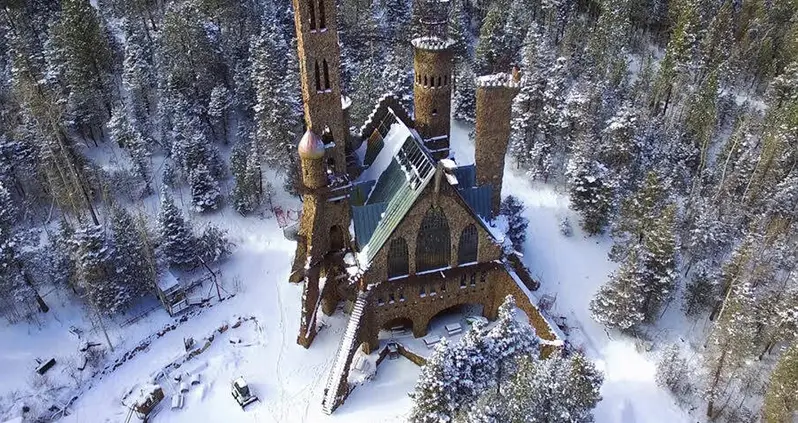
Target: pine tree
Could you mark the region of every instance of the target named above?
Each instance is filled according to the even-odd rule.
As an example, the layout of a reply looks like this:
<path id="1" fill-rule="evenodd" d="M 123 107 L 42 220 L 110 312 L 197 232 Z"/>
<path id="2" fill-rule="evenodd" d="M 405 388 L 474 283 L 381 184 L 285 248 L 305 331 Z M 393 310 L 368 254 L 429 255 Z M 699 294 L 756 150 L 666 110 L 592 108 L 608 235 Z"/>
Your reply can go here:
<path id="1" fill-rule="evenodd" d="M 152 43 L 146 36 L 146 25 L 138 24 L 126 19 L 123 25 L 126 41 L 124 47 L 124 56 L 122 68 L 122 84 L 129 96 L 129 105 L 136 124 L 146 135 L 151 136 L 153 128 L 149 118 L 154 115 L 152 108 L 152 104 L 154 100 L 156 77 L 154 73 Z"/>
<path id="2" fill-rule="evenodd" d="M 114 279 L 121 292 L 117 299 L 119 308 L 123 308 L 136 299 L 149 293 L 156 283 L 155 276 L 151 270 L 151 264 L 154 259 L 154 251 L 147 251 L 147 246 L 152 245 L 149 241 L 142 241 L 142 237 L 149 236 L 144 232 L 140 231 L 133 219 L 127 211 L 120 207 L 115 207 L 112 214 L 111 226 L 114 236 L 114 249 L 112 253 L 111 261 L 115 269 Z"/>
<path id="3" fill-rule="evenodd" d="M 192 199 L 192 203 L 196 212 L 203 212 L 215 210 L 220 206 L 221 198 L 221 194 L 218 183 L 212 176 L 210 171 L 206 165 L 201 164 L 190 172 L 190 180 Z"/>
<path id="4" fill-rule="evenodd" d="M 590 303 L 590 310 L 595 319 L 606 326 L 623 330 L 633 329 L 645 319 L 644 308 L 645 298 L 643 280 L 643 271 L 637 251 L 632 251 L 618 271 L 613 274 L 608 282 L 600 288 Z"/>
<path id="5" fill-rule="evenodd" d="M 85 292 L 92 306 L 101 312 L 109 314 L 115 313 L 129 299 L 126 294 L 124 288 L 119 285 L 117 279 L 113 278 L 115 269 L 112 260 L 114 252 L 114 246 L 112 240 L 106 239 L 105 229 L 101 226 L 90 224 L 84 224 L 75 232 L 74 241 L 76 245 L 75 250 L 77 255 L 76 260 L 79 278 L 79 285 Z"/>
<path id="6" fill-rule="evenodd" d="M 765 423 L 774 423 L 790 421 L 798 410 L 798 344 L 793 344 L 781 357 L 775 369 L 771 375 L 767 391 L 765 395 L 763 409 L 763 418 Z"/>
<path id="7" fill-rule="evenodd" d="M 295 127 L 301 120 L 295 97 L 290 91 L 293 83 L 286 79 L 288 47 L 282 33 L 275 22 L 265 22 L 261 35 L 253 39 L 250 48 L 252 59 L 251 77 L 256 94 L 256 101 L 253 109 L 256 115 L 256 134 L 263 160 L 287 174 L 290 170 L 294 144 L 298 135 Z"/>
<path id="8" fill-rule="evenodd" d="M 454 118 L 472 123 L 475 122 L 476 110 L 476 89 L 475 76 L 472 63 L 465 60 L 456 65 L 455 72 L 455 87 L 452 102 L 453 100 Z"/>
<path id="9" fill-rule="evenodd" d="M 500 207 L 500 215 L 505 216 L 508 224 L 507 235 L 516 251 L 522 252 L 524 243 L 526 239 L 526 232 L 529 222 L 527 218 L 523 216 L 524 205 L 515 197 L 511 195 L 503 200 Z"/>
<path id="10" fill-rule="evenodd" d="M 171 195 L 165 188 L 161 193 L 161 203 L 158 218 L 158 232 L 161 239 L 161 248 L 163 253 L 170 264 L 179 267 L 190 267 L 196 264 L 196 242 L 189 226 L 184 219 L 180 210 L 175 205 Z"/>
<path id="11" fill-rule="evenodd" d="M 451 366 L 451 353 L 448 342 L 444 339 L 437 344 L 433 353 L 422 368 L 414 390 L 410 395 L 414 403 L 408 421 L 412 423 L 436 423 L 450 420 L 455 412 L 457 404 L 453 403 L 450 393 L 453 389 L 453 385 L 457 382 L 455 373 Z"/>
<path id="12" fill-rule="evenodd" d="M 96 11 L 87 0 L 64 0 L 62 4 L 60 20 L 53 30 L 60 59 L 64 66 L 64 73 L 70 89 L 69 105 L 73 119 L 83 133 L 92 136 L 92 129 L 99 129 L 103 122 L 109 117 L 111 100 L 110 78 L 112 54 L 105 33 L 101 27 L 100 20 Z"/>
<path id="13" fill-rule="evenodd" d="M 211 92 L 207 113 L 211 117 L 213 125 L 218 128 L 221 127 L 222 140 L 225 145 L 228 141 L 228 133 L 227 129 L 228 113 L 231 103 L 231 95 L 229 90 L 223 85 L 217 85 Z"/>
<path id="14" fill-rule="evenodd" d="M 676 260 L 675 219 L 676 209 L 672 204 L 666 208 L 650 230 L 646 232 L 643 244 L 644 287 L 645 299 L 642 310 L 645 314 L 648 321 L 654 321 L 660 309 L 670 298 L 676 283 Z"/>
<path id="15" fill-rule="evenodd" d="M 149 150 L 148 145 L 143 136 L 129 120 L 126 112 L 121 108 L 115 108 L 108 123 L 110 139 L 129 153 L 132 166 L 132 172 L 136 177 L 141 179 L 145 186 L 143 194 L 146 195 L 152 193 L 150 182 L 150 163 L 149 159 L 151 154 Z"/>
<path id="16" fill-rule="evenodd" d="M 498 318 L 494 327 L 489 331 L 488 335 L 493 341 L 493 355 L 492 360 L 496 360 L 497 371 L 496 382 L 499 386 L 515 372 L 518 358 L 522 356 L 539 357 L 539 341 L 534 330 L 529 325 L 521 323 L 515 318 L 516 306 L 514 298 L 509 294 L 499 308 Z"/>
<path id="17" fill-rule="evenodd" d="M 568 165 L 567 174 L 569 178 L 569 187 L 571 206 L 580 215 L 582 228 L 590 235 L 596 235 L 602 233 L 609 222 L 613 201 L 613 188 L 606 175 L 606 170 L 601 164 L 587 158 L 585 153 L 576 153 Z"/>
<path id="18" fill-rule="evenodd" d="M 489 9 L 480 29 L 480 34 L 475 53 L 475 72 L 477 76 L 481 76 L 508 71 L 517 51 L 513 51 L 511 46 L 507 39 L 506 28 L 506 16 L 501 2 L 494 2 Z"/>

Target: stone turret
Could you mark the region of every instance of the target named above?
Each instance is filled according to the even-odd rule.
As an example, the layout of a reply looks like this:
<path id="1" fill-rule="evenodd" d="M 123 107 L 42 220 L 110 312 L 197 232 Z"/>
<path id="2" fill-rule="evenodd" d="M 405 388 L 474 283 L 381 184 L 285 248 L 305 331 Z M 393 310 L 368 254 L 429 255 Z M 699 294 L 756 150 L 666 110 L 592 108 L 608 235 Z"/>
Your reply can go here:
<path id="1" fill-rule="evenodd" d="M 414 96 L 415 126 L 433 156 L 437 159 L 445 158 L 449 156 L 452 82 L 453 66 L 453 56 L 452 47 L 454 43 L 447 35 L 448 13 L 448 1 L 436 0 L 423 0 L 421 7 L 421 23 L 423 35 L 412 40 L 414 51 Z"/>
<path id="2" fill-rule="evenodd" d="M 305 187 L 309 189 L 317 189 L 328 185 L 329 180 L 324 162 L 325 152 L 325 147 L 320 137 L 313 132 L 312 130 L 308 129 L 301 139 L 298 148 L 298 154 L 301 160 L 302 180 Z"/>
<path id="3" fill-rule="evenodd" d="M 489 184 L 493 187 L 491 203 L 493 216 L 498 214 L 501 201 L 501 194 L 506 153 L 510 136 L 513 99 L 520 90 L 520 73 L 515 69 L 512 75 L 504 73 L 480 77 L 476 81 L 476 146 L 475 157 L 477 182 L 480 186 Z"/>

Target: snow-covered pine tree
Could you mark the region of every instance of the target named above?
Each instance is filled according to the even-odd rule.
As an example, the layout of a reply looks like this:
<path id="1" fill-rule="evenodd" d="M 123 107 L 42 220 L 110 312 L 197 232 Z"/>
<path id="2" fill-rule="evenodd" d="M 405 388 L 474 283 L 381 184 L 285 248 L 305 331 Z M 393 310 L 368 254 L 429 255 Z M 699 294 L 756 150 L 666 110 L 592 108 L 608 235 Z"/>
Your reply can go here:
<path id="1" fill-rule="evenodd" d="M 79 285 L 84 291 L 91 305 L 101 312 L 108 314 L 116 313 L 129 299 L 124 288 L 120 286 L 117 279 L 113 277 L 115 271 L 112 258 L 114 253 L 113 241 L 106 239 L 105 229 L 101 226 L 88 223 L 81 226 L 75 233 L 74 237 L 77 267 L 79 278 Z"/>
<path id="2" fill-rule="evenodd" d="M 215 87 L 211 92 L 207 113 L 211 119 L 213 125 L 220 130 L 221 137 L 224 144 L 228 144 L 228 132 L 227 128 L 228 118 L 228 112 L 231 105 L 231 93 L 225 85 L 221 84 Z"/>
<path id="3" fill-rule="evenodd" d="M 454 118 L 468 122 L 475 123 L 476 105 L 476 85 L 475 80 L 476 76 L 473 69 L 473 65 L 470 60 L 464 60 L 456 64 L 455 71 L 455 84 L 452 102 L 453 102 Z"/>
<path id="4" fill-rule="evenodd" d="M 250 53 L 252 62 L 251 76 L 256 95 L 256 101 L 253 109 L 256 115 L 256 135 L 263 160 L 287 174 L 291 169 L 293 147 L 298 135 L 297 126 L 301 119 L 296 103 L 297 99 L 290 90 L 294 83 L 286 79 L 288 68 L 287 58 L 290 53 L 283 33 L 272 19 L 265 19 L 261 34 L 253 39 L 250 45 Z"/>
<path id="5" fill-rule="evenodd" d="M 675 222 L 676 205 L 669 205 L 662 213 L 659 219 L 654 222 L 654 226 L 647 231 L 643 243 L 643 264 L 645 268 L 644 279 L 644 292 L 645 298 L 642 310 L 648 321 L 655 321 L 658 314 L 663 305 L 669 301 L 677 280 L 676 258 Z"/>
<path id="6" fill-rule="evenodd" d="M 763 418 L 765 423 L 774 423 L 790 421 L 798 410 L 798 343 L 793 343 L 781 357 L 775 369 L 771 375 L 767 391 L 765 395 L 763 409 Z"/>
<path id="7" fill-rule="evenodd" d="M 170 264 L 179 267 L 191 267 L 196 265 L 196 241 L 188 224 L 184 219 L 182 212 L 177 208 L 171 195 L 165 187 L 161 193 L 161 203 L 158 218 L 158 232 L 161 239 L 161 248 L 163 253 Z"/>
<path id="8" fill-rule="evenodd" d="M 457 381 L 457 375 L 451 367 L 451 350 L 447 341 L 444 339 L 436 345 L 432 354 L 422 369 L 414 389 L 410 394 L 414 404 L 408 419 L 409 423 L 436 423 L 450 421 L 455 413 L 458 406 L 449 395 Z"/>
<path id="9" fill-rule="evenodd" d="M 495 326 L 487 333 L 492 342 L 492 358 L 496 363 L 497 373 L 495 379 L 497 386 L 501 387 L 502 383 L 513 375 L 517 368 L 517 361 L 521 356 L 539 357 L 540 342 L 533 328 L 529 325 L 518 321 L 515 316 L 516 310 L 515 298 L 508 294 L 498 311 L 498 316 Z"/>
<path id="10" fill-rule="evenodd" d="M 524 243 L 526 239 L 526 232 L 529 222 L 527 218 L 523 216 L 524 204 L 514 196 L 510 195 L 503 200 L 500 206 L 500 215 L 505 216 L 508 224 L 507 235 L 516 251 L 522 252 Z"/>
<path id="11" fill-rule="evenodd" d="M 197 240 L 197 254 L 207 263 L 211 263 L 219 261 L 229 256 L 232 252 L 233 244 L 227 239 L 227 231 L 212 225 L 208 225 Z"/>
<path id="12" fill-rule="evenodd" d="M 523 74 L 521 90 L 514 100 L 513 108 L 512 127 L 510 150 L 517 163 L 524 169 L 530 169 L 534 163 L 530 156 L 538 134 L 539 117 L 543 104 L 543 97 L 553 59 L 549 51 L 549 47 L 537 26 L 533 25 L 527 32 L 521 53 L 521 65 Z"/>
<path id="13" fill-rule="evenodd" d="M 150 153 L 148 144 L 141 133 L 129 120 L 126 111 L 122 108 L 116 108 L 112 113 L 111 118 L 107 125 L 109 130 L 110 140 L 126 150 L 130 156 L 133 175 L 140 179 L 144 185 L 144 190 L 143 195 L 151 194 L 152 190 L 149 177 L 150 169 Z"/>
<path id="14" fill-rule="evenodd" d="M 455 386 L 449 394 L 453 401 L 461 405 L 458 409 L 465 406 L 481 395 L 482 392 L 496 383 L 496 376 L 498 372 L 498 363 L 494 354 L 495 352 L 494 339 L 487 336 L 488 332 L 484 323 L 476 322 L 456 345 L 451 346 L 451 365 L 454 372 L 458 375 L 455 382 Z"/>
<path id="15" fill-rule="evenodd" d="M 569 181 L 569 187 L 571 206 L 580 215 L 582 228 L 590 235 L 596 235 L 602 233 L 609 222 L 613 204 L 614 190 L 612 183 L 608 179 L 606 169 L 599 163 L 589 158 L 587 154 L 579 151 L 574 154 L 568 165 L 567 174 Z"/>
<path id="16" fill-rule="evenodd" d="M 624 330 L 633 329 L 645 319 L 643 308 L 645 299 L 644 292 L 643 269 L 639 257 L 639 252 L 635 249 L 630 252 L 618 271 L 613 274 L 608 282 L 600 288 L 590 303 L 590 309 L 594 319 L 608 327 Z"/>
<path id="17" fill-rule="evenodd" d="M 111 226 L 114 236 L 114 248 L 111 254 L 111 262 L 115 270 L 113 277 L 121 291 L 118 300 L 120 308 L 124 308 L 131 302 L 149 293 L 155 284 L 155 276 L 151 270 L 154 257 L 154 251 L 147 251 L 147 246 L 152 245 L 152 242 L 143 242 L 141 237 L 149 235 L 140 231 L 130 214 L 121 207 L 114 207 L 111 218 Z"/>
<path id="18" fill-rule="evenodd" d="M 69 111 L 77 130 L 90 137 L 95 138 L 94 130 L 101 130 L 101 126 L 109 117 L 111 101 L 111 87 L 110 74 L 112 70 L 112 54 L 106 34 L 101 27 L 98 13 L 88 0 L 66 0 L 61 3 L 60 19 L 53 29 L 53 39 L 69 90 L 68 105 Z"/>
<path id="19" fill-rule="evenodd" d="M 551 357 L 545 360 L 537 360 L 532 357 L 521 357 L 518 368 L 499 394 L 490 393 L 479 400 L 466 417 L 458 422 L 514 422 L 537 423 L 580 423 L 593 421 L 592 411 L 601 399 L 600 390 L 603 380 L 603 376 L 590 361 L 580 354 L 575 354 L 565 358 L 559 356 Z"/>
<path id="20" fill-rule="evenodd" d="M 196 212 L 205 212 L 217 209 L 220 205 L 222 196 L 220 190 L 218 182 L 213 177 L 210 171 L 206 165 L 200 164 L 190 172 L 190 180 L 192 199 L 192 203 Z"/>
<path id="21" fill-rule="evenodd" d="M 506 32 L 506 26 L 507 20 L 506 11 L 501 2 L 494 2 L 491 5 L 480 29 L 480 34 L 476 48 L 475 55 L 475 73 L 479 76 L 492 74 L 498 72 L 505 72 L 510 69 L 512 63 L 515 59 L 518 50 L 513 51 L 509 42 Z"/>
<path id="22" fill-rule="evenodd" d="M 152 112 L 152 104 L 154 95 L 156 78 L 154 74 L 153 61 L 152 43 L 146 35 L 146 26 L 134 20 L 126 19 L 123 24 L 123 29 L 125 34 L 124 55 L 122 70 L 122 83 L 128 94 L 128 103 L 137 126 L 148 136 L 152 136 L 153 125 L 149 122 Z"/>

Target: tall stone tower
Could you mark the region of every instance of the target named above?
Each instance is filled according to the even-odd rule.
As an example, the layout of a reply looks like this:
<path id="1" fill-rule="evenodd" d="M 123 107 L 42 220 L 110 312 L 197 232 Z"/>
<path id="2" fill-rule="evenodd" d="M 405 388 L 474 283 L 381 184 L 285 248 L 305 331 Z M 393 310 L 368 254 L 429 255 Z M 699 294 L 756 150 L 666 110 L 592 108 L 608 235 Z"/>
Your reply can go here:
<path id="1" fill-rule="evenodd" d="M 476 139 L 475 156 L 477 184 L 481 186 L 489 183 L 492 187 L 492 196 L 491 203 L 493 216 L 498 214 L 501 201 L 501 194 L 506 153 L 510 136 L 513 99 L 520 90 L 520 75 L 516 69 L 512 75 L 504 73 L 480 77 L 476 81 Z"/>
<path id="2" fill-rule="evenodd" d="M 334 0 L 293 0 L 301 81 L 306 124 L 307 128 L 319 135 L 326 144 L 334 142 L 334 146 L 328 154 L 327 161 L 337 174 L 346 173 L 346 152 L 348 133 L 342 109 L 342 96 L 340 84 L 340 51 L 337 30 L 337 17 Z"/>
<path id="3" fill-rule="evenodd" d="M 303 304 L 298 343 L 306 347 L 310 345 L 316 333 L 316 319 L 320 295 L 324 297 L 326 305 L 324 310 L 331 312 L 337 303 L 337 287 L 333 275 L 335 262 L 342 260 L 343 252 L 348 249 L 350 241 L 349 229 L 350 208 L 345 190 L 330 183 L 337 178 L 327 164 L 328 153 L 333 148 L 326 148 L 321 138 L 311 130 L 307 130 L 301 139 L 298 148 L 298 153 L 301 160 L 301 168 L 303 203 L 303 210 L 297 237 L 297 246 L 290 282 L 299 282 L 304 280 Z M 330 279 L 325 286 L 325 292 L 320 293 L 320 278 L 325 275 Z"/>
<path id="4" fill-rule="evenodd" d="M 452 49 L 453 41 L 448 38 L 447 28 L 448 22 L 448 0 L 419 0 L 417 4 L 420 9 L 422 35 L 412 40 L 414 51 L 414 103 L 416 128 L 435 159 L 448 158 L 450 133 L 453 56 Z"/>

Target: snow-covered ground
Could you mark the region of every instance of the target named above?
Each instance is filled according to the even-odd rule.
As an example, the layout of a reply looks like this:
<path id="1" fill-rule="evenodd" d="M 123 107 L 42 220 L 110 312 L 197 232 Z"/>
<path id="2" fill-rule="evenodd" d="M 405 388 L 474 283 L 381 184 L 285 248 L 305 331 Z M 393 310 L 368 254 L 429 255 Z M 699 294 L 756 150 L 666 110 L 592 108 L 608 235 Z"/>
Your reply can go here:
<path id="1" fill-rule="evenodd" d="M 192 337 L 199 342 L 223 325 L 234 323 L 240 316 L 255 318 L 216 336 L 207 351 L 178 368 L 178 372 L 201 373 L 201 385 L 191 387 L 182 410 L 169 410 L 169 397 L 154 422 L 222 421 L 227 422 L 311 422 L 334 421 L 361 422 L 403 422 L 412 405 L 407 393 L 412 389 L 420 369 L 405 359 L 383 361 L 373 379 L 355 389 L 345 404 L 331 416 L 323 415 L 320 404 L 329 371 L 346 321 L 341 311 L 329 319 L 308 351 L 295 344 L 299 326 L 301 287 L 286 282 L 295 245 L 284 239 L 275 219 L 242 218 L 228 209 L 210 219 L 228 230 L 238 249 L 222 267 L 224 289 L 237 295 L 203 311 L 150 343 L 149 347 L 101 379 L 96 379 L 72 406 L 66 422 L 120 422 L 128 413 L 121 400 L 132 387 L 150 381 L 172 363 L 184 360 L 183 338 Z M 557 298 L 551 314 L 565 317 L 571 329 L 571 343 L 583 349 L 605 373 L 604 398 L 594 413 L 598 423 L 666 423 L 691 421 L 654 382 L 655 367 L 650 354 L 638 352 L 632 339 L 609 337 L 603 328 L 592 320 L 587 306 L 593 294 L 616 267 L 607 258 L 611 240 L 603 238 L 586 238 L 579 230 L 576 217 L 568 208 L 568 198 L 544 186 L 532 186 L 508 164 L 503 195 L 514 194 L 523 200 L 530 223 L 524 260 L 543 285 L 537 295 L 549 294 Z M 38 327 L 24 324 L 0 328 L 0 397 L 18 389 L 21 403 L 33 378 L 33 357 L 55 356 L 60 361 L 50 372 L 53 379 L 66 378 L 67 366 L 63 360 L 75 354 L 79 341 L 67 331 L 71 325 L 90 326 L 77 308 L 66 303 L 55 308 Z M 158 309 L 137 322 L 123 327 L 109 322 L 110 334 L 119 354 L 136 347 L 139 342 L 173 320 Z M 230 381 L 243 375 L 261 401 L 242 411 L 230 395 Z M 468 141 L 468 126 L 453 125 L 458 144 L 453 146 L 460 164 L 473 162 L 473 144 Z M 559 234 L 559 219 L 568 215 L 575 231 L 571 238 Z M 13 417 L 16 408 L 0 408 L 0 420 Z M 276 200 L 283 208 L 296 208 L 296 202 L 283 197 Z M 168 397 L 176 388 L 168 383 L 163 385 Z M 87 333 L 95 341 L 103 340 L 98 333 Z"/>

